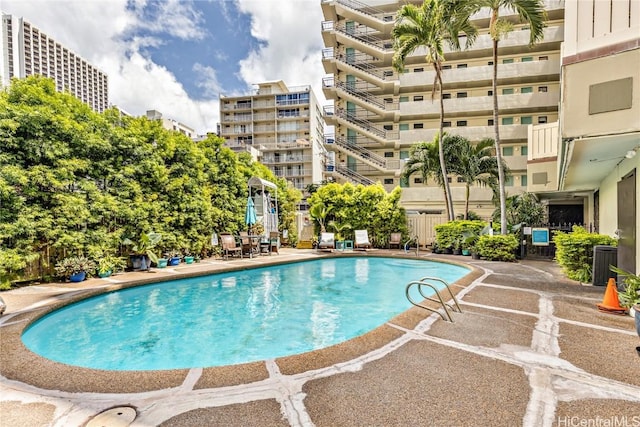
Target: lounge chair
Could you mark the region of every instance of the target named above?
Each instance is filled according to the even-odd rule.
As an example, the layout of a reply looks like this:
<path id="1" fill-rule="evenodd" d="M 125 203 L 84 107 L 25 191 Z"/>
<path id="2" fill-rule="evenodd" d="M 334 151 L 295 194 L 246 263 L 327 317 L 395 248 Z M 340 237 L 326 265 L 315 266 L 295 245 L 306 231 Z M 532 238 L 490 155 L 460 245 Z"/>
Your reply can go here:
<path id="1" fill-rule="evenodd" d="M 334 233 L 333 233 L 323 232 L 325 233 L 321 233 L 320 238 L 318 244 L 318 249 L 321 250 L 327 250 L 331 251 L 335 249 L 335 237 Z"/>
<path id="2" fill-rule="evenodd" d="M 243 250 L 241 246 L 236 246 L 236 241 L 234 236 L 230 234 L 224 234 L 220 233 L 220 240 L 223 254 L 225 259 L 228 259 L 228 255 L 239 255 L 241 259 L 243 256 Z"/>
<path id="3" fill-rule="evenodd" d="M 402 234 L 400 233 L 391 233 L 389 239 L 388 243 L 388 247 L 390 250 L 392 246 L 396 246 L 399 248 L 397 249 L 402 249 L 402 241 L 401 243 Z"/>
<path id="4" fill-rule="evenodd" d="M 370 249 L 372 246 L 369 240 L 367 230 L 355 230 L 355 237 L 354 248 L 357 249 Z"/>

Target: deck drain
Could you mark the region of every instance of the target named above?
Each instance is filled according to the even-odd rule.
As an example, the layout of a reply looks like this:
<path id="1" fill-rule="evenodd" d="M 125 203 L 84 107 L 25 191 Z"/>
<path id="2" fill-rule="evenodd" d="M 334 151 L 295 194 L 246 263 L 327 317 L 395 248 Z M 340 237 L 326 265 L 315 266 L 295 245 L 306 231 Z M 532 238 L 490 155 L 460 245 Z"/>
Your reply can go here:
<path id="1" fill-rule="evenodd" d="M 135 420 L 137 413 L 133 407 L 125 406 L 121 407 L 117 407 L 105 410 L 91 419 L 86 423 L 85 427 L 127 427 Z"/>

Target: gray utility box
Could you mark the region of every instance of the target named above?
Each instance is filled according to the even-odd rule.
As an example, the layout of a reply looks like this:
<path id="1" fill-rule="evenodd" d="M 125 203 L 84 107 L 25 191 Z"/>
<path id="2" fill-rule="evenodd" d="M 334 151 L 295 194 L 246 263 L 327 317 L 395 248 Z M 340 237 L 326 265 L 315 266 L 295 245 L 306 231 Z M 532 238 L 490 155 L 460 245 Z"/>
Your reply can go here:
<path id="1" fill-rule="evenodd" d="M 600 245 L 595 245 L 593 251 L 592 284 L 596 286 L 607 286 L 609 278 L 616 278 L 617 274 L 610 270 L 610 265 L 617 266 L 617 248 L 612 246 Z"/>

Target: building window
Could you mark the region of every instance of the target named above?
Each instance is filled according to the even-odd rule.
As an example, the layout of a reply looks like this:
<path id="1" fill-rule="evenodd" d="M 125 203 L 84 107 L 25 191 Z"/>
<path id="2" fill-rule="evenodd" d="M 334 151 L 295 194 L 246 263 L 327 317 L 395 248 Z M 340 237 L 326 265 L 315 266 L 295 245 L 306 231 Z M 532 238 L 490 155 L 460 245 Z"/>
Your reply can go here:
<path id="1" fill-rule="evenodd" d="M 413 126 L 414 129 L 423 129 L 424 127 L 423 123 L 414 123 Z"/>
<path id="2" fill-rule="evenodd" d="M 393 158 L 394 156 L 394 152 L 390 151 L 392 152 L 384 152 L 384 157 L 387 158 Z"/>
<path id="3" fill-rule="evenodd" d="M 425 98 L 421 95 L 417 95 L 413 97 L 413 101 L 423 101 L 424 99 Z"/>
<path id="4" fill-rule="evenodd" d="M 451 183 L 452 182 L 452 178 L 450 177 L 447 178 L 448 183 Z"/>
<path id="5" fill-rule="evenodd" d="M 521 182 L 521 186 L 526 187 L 528 184 L 527 177 L 526 173 L 525 175 L 521 175 L 520 178 Z"/>
<path id="6" fill-rule="evenodd" d="M 493 96 L 493 90 L 490 90 L 487 92 L 487 96 Z"/>
<path id="7" fill-rule="evenodd" d="M 548 91 L 548 87 L 546 86 L 539 86 L 538 88 L 538 92 L 546 92 Z"/>
<path id="8" fill-rule="evenodd" d="M 533 91 L 533 87 L 522 87 L 521 89 L 521 93 L 532 93 Z"/>
<path id="9" fill-rule="evenodd" d="M 459 64 L 458 63 L 457 68 L 467 68 L 467 64 Z"/>
<path id="10" fill-rule="evenodd" d="M 456 97 L 459 98 L 467 98 L 467 92 L 457 92 Z"/>
<path id="11" fill-rule="evenodd" d="M 418 73 L 419 72 L 424 72 L 424 68 L 420 67 L 422 68 L 416 68 L 415 67 L 414 72 Z"/>
<path id="12" fill-rule="evenodd" d="M 487 121 L 487 125 L 489 126 L 493 126 L 494 124 L 494 120 L 492 119 L 488 119 Z"/>
<path id="13" fill-rule="evenodd" d="M 392 185 L 394 182 L 393 178 L 385 178 L 384 180 L 384 184 L 387 185 Z"/>
<path id="14" fill-rule="evenodd" d="M 494 65 L 494 62 L 492 61 L 488 61 L 487 65 L 490 66 Z"/>
<path id="15" fill-rule="evenodd" d="M 532 116 L 525 116 L 521 117 L 521 124 L 525 125 L 532 124 Z"/>
<path id="16" fill-rule="evenodd" d="M 423 183 L 423 179 L 421 177 L 417 177 L 415 178 L 414 179 L 414 184 L 421 184 Z"/>
<path id="17" fill-rule="evenodd" d="M 409 130 L 409 124 L 400 124 L 399 126 L 399 130 L 401 131 L 405 131 Z"/>
<path id="18" fill-rule="evenodd" d="M 443 127 L 451 127 L 451 122 L 449 121 L 444 121 L 443 123 Z"/>
<path id="19" fill-rule="evenodd" d="M 514 186 L 514 181 L 513 176 L 509 175 L 505 177 L 505 185 L 506 187 L 510 187 Z"/>
<path id="20" fill-rule="evenodd" d="M 505 64 L 509 64 L 514 63 L 514 59 L 512 58 L 507 58 L 503 59 L 502 63 Z"/>
<path id="21" fill-rule="evenodd" d="M 547 122 L 547 116 L 539 116 L 538 119 L 538 123 L 541 124 L 546 124 Z"/>
<path id="22" fill-rule="evenodd" d="M 513 117 L 503 117 L 501 120 L 501 124 L 504 125 L 512 125 L 513 123 Z"/>
<path id="23" fill-rule="evenodd" d="M 384 130 L 389 131 L 393 130 L 393 125 L 384 125 L 383 128 Z"/>
<path id="24" fill-rule="evenodd" d="M 407 102 L 409 101 L 409 97 L 407 96 L 402 96 L 399 98 L 399 102 Z"/>
<path id="25" fill-rule="evenodd" d="M 443 93 L 442 96 L 443 99 L 451 99 L 451 94 L 449 93 Z"/>
<path id="26" fill-rule="evenodd" d="M 409 187 L 409 179 L 406 177 L 401 177 L 400 180 L 400 187 L 404 188 Z"/>
<path id="27" fill-rule="evenodd" d="M 503 88 L 502 91 L 502 95 L 510 95 L 514 93 L 514 89 L 512 88 Z"/>
<path id="28" fill-rule="evenodd" d="M 456 122 L 456 126 L 459 127 L 463 127 L 467 126 L 467 121 L 465 120 L 460 120 Z"/>
<path id="29" fill-rule="evenodd" d="M 520 147 L 521 155 L 524 156 L 528 155 L 528 146 L 526 145 Z"/>
<path id="30" fill-rule="evenodd" d="M 409 151 L 403 150 L 401 150 L 399 154 L 399 158 L 402 159 L 407 159 L 411 156 L 410 155 Z"/>
<path id="31" fill-rule="evenodd" d="M 389 77 L 393 76 L 393 71 L 389 70 L 385 70 L 383 73 L 384 78 L 385 77 Z"/>
<path id="32" fill-rule="evenodd" d="M 503 152 L 503 156 L 513 156 L 513 147 L 509 146 L 505 146 L 507 147 L 503 147 L 502 152 Z"/>
<path id="33" fill-rule="evenodd" d="M 521 62 L 531 62 L 533 61 L 533 57 L 529 56 L 525 57 L 523 57 L 521 58 Z"/>
<path id="34" fill-rule="evenodd" d="M 463 180 L 465 179 L 461 177 L 457 177 L 457 183 L 462 183 L 466 182 Z"/>
<path id="35" fill-rule="evenodd" d="M 442 68 L 444 70 L 448 70 L 452 68 L 452 66 L 450 65 L 443 65 Z"/>
<path id="36" fill-rule="evenodd" d="M 540 56 L 539 55 L 538 60 L 542 61 L 544 60 L 548 60 L 548 56 Z"/>

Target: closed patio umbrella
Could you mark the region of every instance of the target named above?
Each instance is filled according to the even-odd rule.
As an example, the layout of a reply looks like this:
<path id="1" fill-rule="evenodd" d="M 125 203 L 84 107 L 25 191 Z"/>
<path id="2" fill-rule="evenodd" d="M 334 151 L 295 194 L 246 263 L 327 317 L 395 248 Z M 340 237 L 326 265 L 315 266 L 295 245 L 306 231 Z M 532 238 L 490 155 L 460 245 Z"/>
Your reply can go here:
<path id="1" fill-rule="evenodd" d="M 254 203 L 251 197 L 252 196 L 249 196 L 247 201 L 247 205 L 245 215 L 245 223 L 250 227 L 256 224 L 257 220 L 255 208 Z"/>

